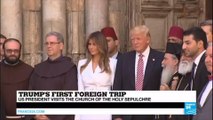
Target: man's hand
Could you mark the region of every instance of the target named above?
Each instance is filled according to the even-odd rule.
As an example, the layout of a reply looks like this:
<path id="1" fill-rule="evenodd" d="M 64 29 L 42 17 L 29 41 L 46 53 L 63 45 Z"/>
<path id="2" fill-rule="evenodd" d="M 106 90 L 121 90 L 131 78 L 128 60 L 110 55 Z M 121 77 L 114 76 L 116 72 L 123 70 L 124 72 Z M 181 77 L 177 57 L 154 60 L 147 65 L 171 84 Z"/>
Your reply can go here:
<path id="1" fill-rule="evenodd" d="M 122 118 L 115 118 L 112 120 L 122 120 Z"/>
<path id="2" fill-rule="evenodd" d="M 33 118 L 35 118 L 35 120 L 51 120 L 45 115 L 37 115 Z"/>
<path id="3" fill-rule="evenodd" d="M 161 90 L 170 90 L 170 87 L 166 84 L 161 84 L 160 89 Z"/>

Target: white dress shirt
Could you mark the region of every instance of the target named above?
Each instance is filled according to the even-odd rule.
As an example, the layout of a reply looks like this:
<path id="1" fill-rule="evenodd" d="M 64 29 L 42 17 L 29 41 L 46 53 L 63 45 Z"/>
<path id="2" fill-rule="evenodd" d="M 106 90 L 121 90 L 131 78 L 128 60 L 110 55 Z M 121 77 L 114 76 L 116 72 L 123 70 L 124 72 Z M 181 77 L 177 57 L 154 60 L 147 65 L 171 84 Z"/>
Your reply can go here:
<path id="1" fill-rule="evenodd" d="M 196 65 L 194 72 L 194 77 L 195 77 L 197 69 L 199 63 L 201 58 L 206 51 L 205 49 L 201 54 L 198 55 L 194 61 L 194 62 Z"/>
<path id="2" fill-rule="evenodd" d="M 209 94 L 212 89 L 212 80 L 210 80 L 205 88 L 204 93 L 203 91 L 200 101 L 201 108 L 203 106 L 205 102 L 207 97 L 208 97 Z"/>
<path id="3" fill-rule="evenodd" d="M 111 58 L 117 59 L 118 53 L 117 51 Z"/>
<path id="4" fill-rule="evenodd" d="M 143 56 L 144 65 L 143 68 L 144 66 L 143 70 L 145 76 L 145 70 L 147 65 L 149 53 L 150 53 L 150 47 L 148 46 L 142 54 Z M 136 52 L 135 66 L 135 82 L 137 79 L 137 69 L 139 57 L 140 53 Z"/>

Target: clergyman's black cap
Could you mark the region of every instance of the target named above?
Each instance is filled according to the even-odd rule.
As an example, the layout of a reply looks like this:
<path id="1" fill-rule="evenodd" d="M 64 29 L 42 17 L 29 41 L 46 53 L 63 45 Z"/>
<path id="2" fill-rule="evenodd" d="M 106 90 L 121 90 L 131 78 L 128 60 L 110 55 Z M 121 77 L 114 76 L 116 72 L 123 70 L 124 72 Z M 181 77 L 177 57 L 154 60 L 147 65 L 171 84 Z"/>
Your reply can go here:
<path id="1" fill-rule="evenodd" d="M 180 59 L 182 48 L 181 44 L 176 43 L 172 43 L 168 42 L 167 45 L 165 53 L 167 53 L 174 54 L 180 61 Z"/>

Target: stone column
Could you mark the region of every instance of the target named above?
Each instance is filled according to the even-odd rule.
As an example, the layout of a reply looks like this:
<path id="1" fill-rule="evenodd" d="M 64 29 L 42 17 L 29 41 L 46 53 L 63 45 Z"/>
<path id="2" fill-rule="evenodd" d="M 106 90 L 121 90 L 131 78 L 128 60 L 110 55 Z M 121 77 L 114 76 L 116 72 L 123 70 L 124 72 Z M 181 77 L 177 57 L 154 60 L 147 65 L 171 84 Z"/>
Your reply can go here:
<path id="1" fill-rule="evenodd" d="M 87 0 L 85 1 L 86 5 L 85 3 L 86 24 L 86 37 L 87 39 L 88 35 L 95 31 L 99 31 L 104 27 L 108 25 L 108 0 Z"/>
<path id="2" fill-rule="evenodd" d="M 128 27 L 128 19 L 127 21 L 128 15 L 127 6 L 128 2 L 127 1 L 117 0 L 110 0 L 109 3 L 110 4 L 109 9 L 109 26 L 113 27 L 114 28 L 120 43 L 120 51 L 125 52 L 123 51 L 127 51 L 127 44 L 126 44 L 128 40 L 129 30 L 127 29 Z"/>
<path id="3" fill-rule="evenodd" d="M 1 33 L 5 35 L 8 38 L 15 38 L 21 41 L 22 43 L 22 17 L 21 0 L 1 0 L 0 13 L 1 11 L 1 30 L 0 28 Z"/>
<path id="4" fill-rule="evenodd" d="M 66 1 L 64 0 L 42 0 L 42 16 L 43 32 L 43 41 L 45 41 L 45 35 L 50 32 L 53 31 L 59 32 L 62 33 L 63 36 L 65 41 L 65 47 L 63 53 L 66 54 L 66 46 L 67 42 L 66 31 L 66 4 L 65 6 Z M 47 57 L 45 53 L 43 56 L 43 60 L 45 60 Z M 43 51 L 45 52 L 44 45 L 43 47 Z"/>
<path id="5" fill-rule="evenodd" d="M 24 41 L 23 43 L 24 61 L 33 66 L 38 63 L 41 62 L 42 49 L 41 48 L 42 44 L 41 29 L 41 0 L 23 0 L 23 41 Z"/>
<path id="6" fill-rule="evenodd" d="M 66 2 L 67 8 L 67 19 L 69 22 L 67 23 L 68 29 L 68 43 L 67 56 L 72 57 L 73 61 L 76 63 L 77 63 L 79 59 L 83 58 L 85 55 L 85 29 L 84 12 L 84 0 L 67 0 L 67 4 Z"/>

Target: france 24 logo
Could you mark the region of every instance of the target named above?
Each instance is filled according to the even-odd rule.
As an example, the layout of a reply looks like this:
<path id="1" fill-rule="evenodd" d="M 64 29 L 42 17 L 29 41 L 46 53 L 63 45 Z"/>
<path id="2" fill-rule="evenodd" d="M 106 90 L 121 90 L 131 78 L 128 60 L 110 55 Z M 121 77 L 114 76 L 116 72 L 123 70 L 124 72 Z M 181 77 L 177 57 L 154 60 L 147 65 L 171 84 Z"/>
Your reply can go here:
<path id="1" fill-rule="evenodd" d="M 186 102 L 184 105 L 184 114 L 187 115 L 196 115 L 196 102 Z"/>

